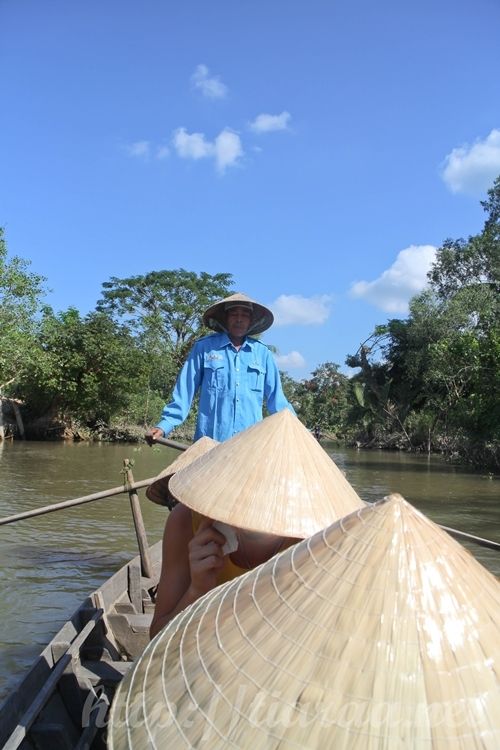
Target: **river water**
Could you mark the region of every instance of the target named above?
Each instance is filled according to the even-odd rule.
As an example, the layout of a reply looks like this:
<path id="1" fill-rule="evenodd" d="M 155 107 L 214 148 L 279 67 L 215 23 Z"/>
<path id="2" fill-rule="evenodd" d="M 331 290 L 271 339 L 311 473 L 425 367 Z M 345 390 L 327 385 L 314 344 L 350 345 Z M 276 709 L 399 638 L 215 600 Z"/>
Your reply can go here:
<path id="1" fill-rule="evenodd" d="M 47 642 L 85 597 L 137 552 L 128 495 L 124 494 L 0 527 L 0 701 L 5 697 Z M 395 490 L 438 523 L 500 542 L 500 517 L 498 501 L 498 480 L 451 466 L 439 459 L 400 453 L 346 449 L 326 444 L 326 449 L 364 500 L 375 501 Z M 106 444 L 21 442 L 0 442 L 0 517 L 122 485 L 123 458 L 134 459 L 134 477 L 136 481 L 155 476 L 179 454 L 172 448 Z M 149 541 L 153 543 L 161 538 L 166 515 L 165 510 L 148 501 L 141 489 L 139 494 Z M 500 553 L 469 544 L 468 548 L 496 575 L 500 575 Z"/>

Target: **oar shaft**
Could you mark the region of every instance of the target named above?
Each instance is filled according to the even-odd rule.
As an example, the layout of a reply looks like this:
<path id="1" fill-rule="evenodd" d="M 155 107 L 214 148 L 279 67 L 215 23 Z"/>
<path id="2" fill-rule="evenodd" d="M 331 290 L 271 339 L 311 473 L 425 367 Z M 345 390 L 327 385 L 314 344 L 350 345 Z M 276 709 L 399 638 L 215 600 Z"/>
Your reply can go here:
<path id="1" fill-rule="evenodd" d="M 451 535 L 461 539 L 465 539 L 475 543 L 481 546 L 497 550 L 500 550 L 500 543 L 490 540 L 486 539 L 452 528 L 442 525 L 439 526 L 446 531 Z"/>
<path id="2" fill-rule="evenodd" d="M 132 485 L 126 487 L 122 486 L 84 496 L 70 500 L 61 502 L 38 508 L 6 517 L 0 519 L 0 525 L 5 525 L 20 520 L 56 511 L 62 509 L 90 502 L 123 493 L 127 493 L 131 490 L 142 488 L 150 485 L 156 477 L 136 482 Z"/>

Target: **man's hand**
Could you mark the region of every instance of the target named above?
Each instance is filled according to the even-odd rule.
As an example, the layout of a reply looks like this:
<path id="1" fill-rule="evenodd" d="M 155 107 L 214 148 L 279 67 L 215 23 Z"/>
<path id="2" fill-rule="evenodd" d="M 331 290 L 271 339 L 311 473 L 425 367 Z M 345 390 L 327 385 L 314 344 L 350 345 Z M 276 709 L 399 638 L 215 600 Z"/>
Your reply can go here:
<path id="1" fill-rule="evenodd" d="M 149 446 L 153 446 L 157 438 L 164 437 L 164 432 L 161 428 L 155 427 L 148 430 L 145 434 L 145 438 L 146 442 Z"/>

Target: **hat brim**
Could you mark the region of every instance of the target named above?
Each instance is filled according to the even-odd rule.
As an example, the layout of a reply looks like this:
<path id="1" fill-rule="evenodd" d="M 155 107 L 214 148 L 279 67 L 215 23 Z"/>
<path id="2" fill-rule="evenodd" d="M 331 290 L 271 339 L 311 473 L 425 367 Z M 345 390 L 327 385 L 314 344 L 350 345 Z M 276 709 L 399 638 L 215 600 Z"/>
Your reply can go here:
<path id="1" fill-rule="evenodd" d="M 216 303 L 209 307 L 205 312 L 203 316 L 203 322 L 205 326 L 217 332 L 226 332 L 226 318 L 227 310 L 226 305 L 230 304 L 236 307 L 238 302 L 245 304 L 251 303 L 253 309 L 252 322 L 248 330 L 248 335 L 256 335 L 270 328 L 274 321 L 273 311 L 243 294 L 235 294 Z"/>
<path id="2" fill-rule="evenodd" d="M 184 452 L 166 467 L 146 489 L 146 497 L 156 504 L 167 508 L 171 510 L 178 502 L 176 498 L 172 495 L 169 489 L 169 481 L 176 472 L 188 466 L 194 461 L 217 445 L 219 442 L 207 436 L 203 436 L 194 443 Z"/>

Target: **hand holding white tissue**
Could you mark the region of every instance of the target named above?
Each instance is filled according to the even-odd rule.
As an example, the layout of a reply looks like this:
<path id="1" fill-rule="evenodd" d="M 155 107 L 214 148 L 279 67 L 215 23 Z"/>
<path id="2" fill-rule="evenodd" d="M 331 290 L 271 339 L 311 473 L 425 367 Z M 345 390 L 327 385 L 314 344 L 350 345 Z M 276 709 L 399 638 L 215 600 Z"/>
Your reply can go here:
<path id="1" fill-rule="evenodd" d="M 238 549 L 238 539 L 237 534 L 234 528 L 228 524 L 216 521 L 212 524 L 213 528 L 214 528 L 224 535 L 226 542 L 222 547 L 222 551 L 224 555 L 230 554 Z"/>

